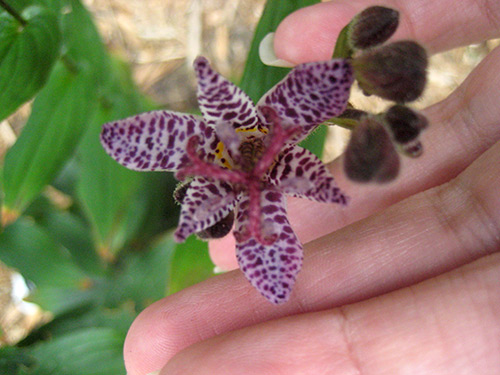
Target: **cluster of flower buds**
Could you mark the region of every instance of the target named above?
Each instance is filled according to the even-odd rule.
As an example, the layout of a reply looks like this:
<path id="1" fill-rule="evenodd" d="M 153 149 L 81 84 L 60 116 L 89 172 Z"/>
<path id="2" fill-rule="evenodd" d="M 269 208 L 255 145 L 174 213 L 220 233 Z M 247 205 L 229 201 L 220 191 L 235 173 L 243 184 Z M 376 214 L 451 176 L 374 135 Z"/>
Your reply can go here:
<path id="1" fill-rule="evenodd" d="M 421 97 L 426 84 L 426 72 L 428 61 L 425 49 L 414 41 L 400 41 L 385 43 L 395 32 L 399 23 L 399 13 L 392 9 L 380 6 L 374 6 L 365 10 L 353 18 L 340 34 L 334 53 L 334 57 L 343 57 L 350 60 L 359 86 L 366 95 L 374 95 L 396 103 L 383 113 L 375 115 L 351 108 L 345 111 L 334 123 L 347 125 L 354 130 L 345 153 L 344 164 L 345 173 L 350 179 L 360 182 L 387 182 L 396 178 L 399 171 L 399 152 L 410 157 L 417 157 L 422 154 L 423 149 L 418 137 L 428 123 L 423 115 L 404 105 Z"/>

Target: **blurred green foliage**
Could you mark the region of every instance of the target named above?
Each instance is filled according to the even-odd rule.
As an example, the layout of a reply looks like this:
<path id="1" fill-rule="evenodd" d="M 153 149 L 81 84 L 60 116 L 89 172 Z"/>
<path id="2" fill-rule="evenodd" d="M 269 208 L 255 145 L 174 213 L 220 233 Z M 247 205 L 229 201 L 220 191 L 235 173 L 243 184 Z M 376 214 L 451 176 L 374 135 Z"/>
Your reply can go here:
<path id="1" fill-rule="evenodd" d="M 137 173 L 123 168 L 106 155 L 99 142 L 98 136 L 103 123 L 153 109 L 155 105 L 137 90 L 127 65 L 107 52 L 88 12 L 79 0 L 3 0 L 24 19 L 25 23 L 0 8 L 0 120 L 4 119 L 25 102 L 34 98 L 31 114 L 20 136 L 7 154 L 1 171 L 2 187 L 2 231 L 0 235 L 0 260 L 17 270 L 37 286 L 30 299 L 52 313 L 53 319 L 32 333 L 17 346 L 0 348 L 0 374 L 112 375 L 125 373 L 122 358 L 122 346 L 127 330 L 137 313 L 152 302 L 211 276 L 213 265 L 208 257 L 206 243 L 190 238 L 185 244 L 176 244 L 172 238 L 172 229 L 177 222 L 178 208 L 170 198 L 176 183 L 169 173 Z M 241 86 L 255 101 L 284 76 L 288 70 L 264 66 L 258 58 L 257 47 L 263 36 L 274 29 L 285 16 L 296 9 L 317 2 L 308 0 L 269 0 L 255 34 Z M 70 204 L 63 208 L 45 193 L 49 184 L 70 199 Z M 324 131 L 318 131 L 308 142 L 308 147 L 320 154 L 324 140 Z"/>

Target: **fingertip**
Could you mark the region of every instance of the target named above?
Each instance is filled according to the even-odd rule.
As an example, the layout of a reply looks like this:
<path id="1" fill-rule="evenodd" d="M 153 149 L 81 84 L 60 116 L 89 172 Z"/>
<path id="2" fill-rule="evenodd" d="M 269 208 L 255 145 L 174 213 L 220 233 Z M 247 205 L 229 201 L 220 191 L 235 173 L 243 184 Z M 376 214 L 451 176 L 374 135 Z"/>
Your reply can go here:
<path id="1" fill-rule="evenodd" d="M 125 365 L 128 375 L 143 375 L 162 369 L 171 358 L 178 352 L 207 335 L 205 331 L 206 323 L 199 327 L 194 323 L 194 316 L 198 316 L 203 323 L 202 316 L 210 317 L 216 314 L 217 304 L 211 305 L 211 301 L 220 294 L 219 291 L 212 293 L 209 286 L 207 290 L 202 287 L 199 293 L 192 293 L 187 289 L 158 301 L 145 308 L 136 318 L 129 329 L 125 340 L 123 352 Z"/>
<path id="2" fill-rule="evenodd" d="M 124 358 L 127 375 L 143 375 L 163 368 L 170 359 L 181 350 L 198 341 L 214 336 L 214 327 L 218 327 L 216 332 L 224 332 L 250 324 L 247 314 L 249 304 L 254 309 L 261 304 L 263 309 L 270 309 L 270 304 L 255 292 L 244 278 L 241 273 L 236 271 L 226 273 L 218 276 L 169 296 L 150 305 L 139 314 L 131 325 L 124 344 Z"/>
<path id="3" fill-rule="evenodd" d="M 318 4 L 300 9 L 286 17 L 277 28 L 274 39 L 274 45 L 276 56 L 280 59 L 296 64 L 315 61 L 327 60 L 331 58 L 337 37 L 341 30 L 351 19 L 356 14 L 357 10 L 351 6 L 346 4 L 331 2 Z"/>
<path id="4" fill-rule="evenodd" d="M 165 350 L 165 346 L 162 338 L 163 336 L 150 331 L 154 326 L 149 323 L 151 319 L 156 319 L 155 309 L 154 304 L 142 311 L 132 324 L 125 339 L 123 352 L 125 365 L 127 371 L 127 375 L 135 375 L 146 374 L 159 369 L 165 364 L 163 359 L 167 356 L 162 351 L 170 352 L 173 350 Z"/>
<path id="5" fill-rule="evenodd" d="M 221 271 L 228 271 L 236 269 L 239 267 L 236 257 L 235 252 L 235 241 L 234 237 L 230 232 L 230 234 L 220 239 L 213 240 L 209 241 L 209 252 L 211 260 L 215 264 L 217 269 Z"/>

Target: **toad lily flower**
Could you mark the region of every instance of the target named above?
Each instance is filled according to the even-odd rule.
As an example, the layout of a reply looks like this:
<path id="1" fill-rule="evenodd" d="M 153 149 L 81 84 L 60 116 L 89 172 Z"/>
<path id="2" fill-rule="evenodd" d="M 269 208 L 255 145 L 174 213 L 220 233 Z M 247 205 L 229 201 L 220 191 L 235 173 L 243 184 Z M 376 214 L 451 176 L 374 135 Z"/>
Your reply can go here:
<path id="1" fill-rule="evenodd" d="M 166 111 L 153 111 L 104 125 L 101 137 L 102 144 L 109 155 L 126 168 L 142 171 L 175 171 L 179 180 L 191 179 L 183 195 L 179 224 L 174 236 L 177 241 L 183 241 L 191 234 L 201 232 L 216 225 L 234 212 L 235 224 L 236 254 L 241 269 L 249 281 L 266 298 L 274 304 L 286 302 L 302 263 L 302 246 L 286 217 L 285 194 L 321 202 L 346 204 L 347 199 L 321 161 L 309 151 L 296 145 L 321 123 L 342 113 L 346 107 L 353 76 L 351 66 L 343 59 L 303 64 L 296 67 L 260 100 L 256 107 L 247 95 L 212 69 L 205 58 L 201 57 L 194 62 L 198 83 L 198 100 L 203 117 Z"/>

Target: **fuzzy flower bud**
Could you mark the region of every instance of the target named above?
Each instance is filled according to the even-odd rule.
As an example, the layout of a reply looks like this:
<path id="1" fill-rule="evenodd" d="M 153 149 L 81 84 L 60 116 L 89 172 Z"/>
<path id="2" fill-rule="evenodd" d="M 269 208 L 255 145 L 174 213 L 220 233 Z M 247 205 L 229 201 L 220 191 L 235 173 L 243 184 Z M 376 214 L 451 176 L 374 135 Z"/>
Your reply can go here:
<path id="1" fill-rule="evenodd" d="M 410 41 L 399 41 L 367 51 L 352 60 L 355 77 L 358 81 L 360 87 L 367 94 L 372 94 L 400 103 L 404 103 L 415 100 L 421 95 L 425 87 L 426 81 L 426 71 L 428 63 L 427 55 L 425 49 L 417 43 Z"/>
<path id="2" fill-rule="evenodd" d="M 381 44 L 388 40 L 393 35 L 397 28 L 399 23 L 399 12 L 390 8 L 379 6 L 373 6 L 366 9 L 354 17 L 350 24 L 349 31 L 349 44 L 352 49 L 367 49 Z"/>
<path id="3" fill-rule="evenodd" d="M 345 152 L 344 161 L 344 171 L 349 179 L 359 182 L 387 182 L 396 178 L 399 171 L 399 157 L 396 151 L 389 135 L 385 128 L 373 116 L 367 116 L 358 124 L 353 132 Z"/>
<path id="4" fill-rule="evenodd" d="M 402 105 L 395 105 L 388 110 L 384 115 L 384 119 L 386 123 L 393 140 L 405 154 L 411 157 L 417 157 L 421 155 L 423 151 L 423 148 L 419 140 L 419 136 L 422 130 L 428 126 L 428 122 L 427 118 L 418 112 Z"/>
<path id="5" fill-rule="evenodd" d="M 428 120 L 421 114 L 403 105 L 395 105 L 386 112 L 384 117 L 395 142 L 401 144 L 405 144 L 418 138 L 420 132 L 428 126 Z"/>

